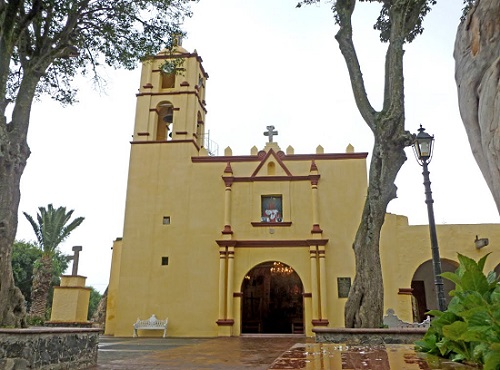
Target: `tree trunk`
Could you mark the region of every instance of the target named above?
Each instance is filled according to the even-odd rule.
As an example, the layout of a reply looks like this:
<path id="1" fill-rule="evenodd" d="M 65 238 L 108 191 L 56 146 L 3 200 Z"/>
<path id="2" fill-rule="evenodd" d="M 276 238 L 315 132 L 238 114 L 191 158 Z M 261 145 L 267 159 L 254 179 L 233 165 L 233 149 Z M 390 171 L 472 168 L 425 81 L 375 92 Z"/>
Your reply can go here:
<path id="1" fill-rule="evenodd" d="M 457 32 L 454 54 L 455 62 L 455 76 L 457 87 L 460 112 L 474 157 L 493 195 L 497 208 L 500 212 L 500 72 L 500 0 L 477 0 L 476 4 L 469 12 L 465 20 L 460 23 Z"/>
<path id="2" fill-rule="evenodd" d="M 37 317 L 45 319 L 46 314 L 47 302 L 52 276 L 52 256 L 48 254 L 44 254 L 40 260 L 40 265 L 36 269 L 34 274 L 31 295 L 31 305 L 29 313 L 30 317 Z"/>
<path id="3" fill-rule="evenodd" d="M 27 146 L 17 145 L 10 140 L 6 131 L 0 129 L 0 327 L 22 327 L 26 326 L 25 319 L 26 311 L 24 298 L 21 292 L 14 284 L 11 261 L 12 245 L 16 235 L 18 218 L 17 214 L 20 198 L 20 181 L 21 175 L 24 169 L 29 152 Z"/>
<path id="4" fill-rule="evenodd" d="M 414 29 L 416 17 L 411 17 L 406 13 L 407 9 L 413 14 L 421 8 L 391 6 L 387 12 L 391 20 L 390 34 L 385 63 L 385 80 L 383 109 L 378 113 L 369 101 L 355 48 L 353 43 L 351 18 L 355 7 L 356 0 L 335 1 L 340 28 L 335 37 L 346 62 L 357 107 L 363 118 L 374 134 L 374 147 L 370 165 L 368 190 L 361 221 L 353 245 L 356 268 L 356 275 L 345 306 L 345 326 L 378 328 L 382 325 L 384 301 L 384 290 L 379 250 L 380 233 L 383 224 L 388 203 L 396 197 L 395 180 L 398 172 L 406 159 L 404 148 L 412 143 L 412 135 L 405 131 L 403 64 L 403 46 L 409 30 Z M 413 19 L 413 23 L 406 23 L 409 19 Z"/>
<path id="5" fill-rule="evenodd" d="M 11 261 L 12 246 L 16 236 L 18 221 L 18 213 L 20 198 L 20 181 L 26 165 L 30 152 L 27 142 L 27 136 L 31 107 L 39 77 L 26 72 L 25 76 L 21 84 L 12 114 L 12 119 L 11 123 L 6 123 L 5 110 L 7 106 L 5 95 L 0 101 L 0 327 L 22 327 L 26 325 L 25 321 L 26 311 L 24 298 L 21 292 L 14 284 Z"/>
<path id="6" fill-rule="evenodd" d="M 384 222 L 387 205 L 396 195 L 395 179 L 406 158 L 404 150 L 405 144 L 391 138 L 384 140 L 376 139 L 370 166 L 369 186 L 361 220 L 353 246 L 356 264 L 356 275 L 345 306 L 345 327 L 357 327 L 376 328 L 381 327 L 382 323 L 384 300 L 384 294 L 382 273 L 379 250 L 380 232 Z"/>

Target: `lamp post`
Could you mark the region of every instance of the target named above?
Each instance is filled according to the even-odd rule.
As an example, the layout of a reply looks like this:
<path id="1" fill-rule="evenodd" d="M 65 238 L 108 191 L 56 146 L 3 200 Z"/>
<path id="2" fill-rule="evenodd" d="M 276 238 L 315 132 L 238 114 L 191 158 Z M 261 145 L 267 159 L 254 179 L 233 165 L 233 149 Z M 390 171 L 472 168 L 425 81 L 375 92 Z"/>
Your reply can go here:
<path id="1" fill-rule="evenodd" d="M 435 283 L 438 307 L 439 311 L 445 311 L 447 306 L 444 292 L 443 281 L 441 275 L 441 264 L 434 217 L 432 193 L 430 185 L 428 166 L 432 158 L 434 137 L 425 132 L 425 130 L 420 124 L 419 132 L 416 137 L 413 147 L 417 161 L 423 168 L 424 183 L 426 199 L 425 202 L 427 206 L 432 255 L 434 278 Z"/>

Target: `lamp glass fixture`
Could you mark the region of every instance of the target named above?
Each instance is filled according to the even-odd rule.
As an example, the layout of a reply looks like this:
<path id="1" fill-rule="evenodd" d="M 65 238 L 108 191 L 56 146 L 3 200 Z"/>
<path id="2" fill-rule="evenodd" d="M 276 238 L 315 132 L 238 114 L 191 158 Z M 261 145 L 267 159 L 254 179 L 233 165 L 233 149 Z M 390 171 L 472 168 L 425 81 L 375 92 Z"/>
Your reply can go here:
<path id="1" fill-rule="evenodd" d="M 416 136 L 415 141 L 413 145 L 414 152 L 417 159 L 420 164 L 424 162 L 430 162 L 431 156 L 432 158 L 434 137 L 425 132 L 425 129 L 420 124 L 419 132 Z"/>

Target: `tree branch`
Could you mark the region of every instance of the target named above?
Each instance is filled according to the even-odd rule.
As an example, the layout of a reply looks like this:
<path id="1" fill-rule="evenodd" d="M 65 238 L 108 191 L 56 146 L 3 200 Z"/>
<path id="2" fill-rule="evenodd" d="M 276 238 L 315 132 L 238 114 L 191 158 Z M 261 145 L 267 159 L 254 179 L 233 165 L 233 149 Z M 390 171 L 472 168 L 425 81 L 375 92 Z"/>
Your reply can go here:
<path id="1" fill-rule="evenodd" d="M 363 118 L 373 132 L 375 129 L 375 123 L 376 111 L 371 105 L 368 98 L 359 62 L 352 38 L 352 15 L 354 11 L 356 0 L 338 0 L 335 6 L 338 18 L 340 28 L 335 37 L 338 42 L 341 51 L 345 59 L 349 74 L 356 104 Z"/>

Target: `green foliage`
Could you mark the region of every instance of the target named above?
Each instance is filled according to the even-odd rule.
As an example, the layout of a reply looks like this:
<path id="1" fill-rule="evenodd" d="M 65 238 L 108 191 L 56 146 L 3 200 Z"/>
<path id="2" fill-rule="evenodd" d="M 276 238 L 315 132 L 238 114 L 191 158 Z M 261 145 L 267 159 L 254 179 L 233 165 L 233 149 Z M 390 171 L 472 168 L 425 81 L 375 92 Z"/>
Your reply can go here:
<path id="1" fill-rule="evenodd" d="M 102 296 L 95 288 L 91 287 L 89 304 L 88 315 L 87 319 L 90 320 L 93 316 L 97 310 L 99 304 L 102 297 Z"/>
<path id="2" fill-rule="evenodd" d="M 0 20 L 3 24 L 5 46 L 11 55 L 10 60 L 11 66 L 6 85 L 7 98 L 15 101 L 25 76 L 33 72 L 41 78 L 36 87 L 36 95 L 46 94 L 66 105 L 75 101 L 76 89 L 71 86 L 72 79 L 79 74 L 86 75 L 91 74 L 96 82 L 99 82 L 98 70 L 101 65 L 134 69 L 140 59 L 156 54 L 163 47 L 172 47 L 174 35 L 183 35 L 179 27 L 185 17 L 191 15 L 189 8 L 189 0 L 106 0 L 84 1 L 50 0 L 29 1 L 25 0 L 8 2 L 0 7 Z M 8 17 L 9 22 L 2 21 Z"/>
<path id="3" fill-rule="evenodd" d="M 21 291 L 29 308 L 31 304 L 31 295 L 32 283 L 35 269 L 39 266 L 39 262 L 43 252 L 35 243 L 23 241 L 16 241 L 13 246 L 12 255 L 12 265 L 15 284 Z M 53 265 L 51 286 L 49 292 L 49 303 L 52 303 L 53 287 L 60 285 L 60 277 L 68 267 L 69 263 L 69 256 L 63 254 L 59 251 L 56 251 L 53 256 L 52 265 Z M 50 317 L 50 306 L 47 313 Z"/>
<path id="4" fill-rule="evenodd" d="M 401 23 L 404 31 L 404 38 L 406 42 L 412 42 L 418 35 L 422 34 L 424 29 L 422 24 L 424 18 L 430 11 L 433 5 L 437 4 L 437 0 L 408 0 L 390 1 L 370 0 L 358 0 L 361 2 L 374 2 L 381 3 L 382 7 L 378 18 L 374 25 L 374 29 L 380 31 L 380 40 L 387 43 L 390 39 L 393 20 L 390 13 L 394 10 L 403 15 L 404 18 Z M 341 23 L 343 13 L 353 11 L 356 0 L 337 0 L 332 2 L 332 9 L 335 15 L 336 22 Z M 302 0 L 295 6 L 299 8 L 303 5 L 309 5 L 318 3 L 322 0 Z M 464 0 L 465 2 L 474 0 Z"/>
<path id="5" fill-rule="evenodd" d="M 417 350 L 442 356 L 457 361 L 472 361 L 484 365 L 484 370 L 500 370 L 500 290 L 499 279 L 493 271 L 486 275 L 482 272 L 488 255 L 476 261 L 458 253 L 460 265 L 455 273 L 448 272 L 442 273 L 443 277 L 455 283 L 455 289 L 450 292 L 452 298 L 446 312 L 432 311 L 428 313 L 435 316 L 428 331 L 422 340 L 416 343 Z"/>
<path id="6" fill-rule="evenodd" d="M 52 204 L 49 204 L 47 208 L 43 207 L 39 207 L 39 211 L 36 222 L 28 213 L 24 212 L 23 213 L 31 225 L 35 233 L 38 243 L 44 254 L 51 255 L 55 253 L 59 244 L 65 240 L 71 233 L 75 229 L 83 222 L 84 218 L 80 217 L 76 218 L 70 222 L 70 220 L 74 211 L 72 210 L 67 212 L 65 207 L 54 208 Z"/>
<path id="7" fill-rule="evenodd" d="M 27 319 L 27 325 L 30 326 L 44 326 L 45 318 L 40 317 L 36 316 L 28 316 Z"/>
<path id="8" fill-rule="evenodd" d="M 28 305 L 30 303 L 29 299 L 31 294 L 31 289 L 33 277 L 33 271 L 35 263 L 42 256 L 42 252 L 35 244 L 24 241 L 16 241 L 13 246 L 12 253 L 12 266 L 15 284 L 21 291 Z"/>
<path id="9" fill-rule="evenodd" d="M 468 13 L 475 4 L 476 2 L 476 0 L 463 0 L 464 7 L 462 10 L 463 13 L 462 14 L 461 21 L 465 20 L 466 17 Z"/>
<path id="10" fill-rule="evenodd" d="M 169 74 L 174 73 L 177 75 L 183 75 L 185 70 L 183 66 L 184 62 L 184 58 L 173 58 L 166 60 L 160 67 L 161 71 L 166 74 Z"/>

